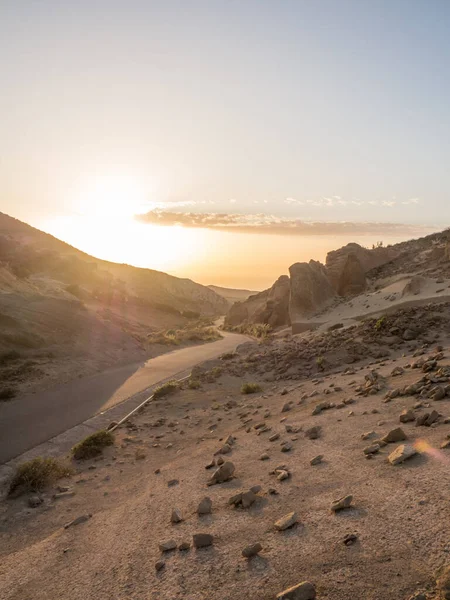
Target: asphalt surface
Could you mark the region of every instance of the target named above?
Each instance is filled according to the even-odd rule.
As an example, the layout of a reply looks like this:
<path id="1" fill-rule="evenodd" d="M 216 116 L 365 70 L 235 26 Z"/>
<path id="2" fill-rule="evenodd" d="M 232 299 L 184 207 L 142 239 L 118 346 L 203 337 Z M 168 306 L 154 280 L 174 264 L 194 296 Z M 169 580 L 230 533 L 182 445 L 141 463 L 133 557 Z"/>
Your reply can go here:
<path id="1" fill-rule="evenodd" d="M 224 338 L 215 342 L 181 349 L 138 363 L 131 364 L 108 370 L 91 377 L 81 379 L 56 387 L 51 390 L 19 397 L 10 402 L 0 404 L 0 465 L 9 460 L 83 422 L 93 416 L 124 401 L 134 395 L 159 382 L 190 369 L 197 364 L 217 357 L 226 352 L 232 351 L 240 344 L 250 339 L 241 335 L 223 332 Z"/>

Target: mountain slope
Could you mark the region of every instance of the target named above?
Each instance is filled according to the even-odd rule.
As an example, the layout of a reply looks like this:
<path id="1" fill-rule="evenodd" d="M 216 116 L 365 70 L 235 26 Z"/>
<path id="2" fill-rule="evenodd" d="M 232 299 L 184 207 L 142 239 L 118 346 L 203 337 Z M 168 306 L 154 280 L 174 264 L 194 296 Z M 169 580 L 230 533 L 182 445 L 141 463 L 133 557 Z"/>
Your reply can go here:
<path id="1" fill-rule="evenodd" d="M 156 271 L 112 263 L 94 258 L 61 241 L 22 222 L 0 213 L 0 398 L 3 393 L 23 391 L 29 386 L 45 386 L 78 376 L 94 373 L 113 365 L 132 362 L 167 351 L 165 347 L 147 344 L 149 334 L 163 330 L 182 328 L 203 317 L 211 318 L 225 313 L 228 302 L 213 291 L 188 279 L 181 279 Z"/>

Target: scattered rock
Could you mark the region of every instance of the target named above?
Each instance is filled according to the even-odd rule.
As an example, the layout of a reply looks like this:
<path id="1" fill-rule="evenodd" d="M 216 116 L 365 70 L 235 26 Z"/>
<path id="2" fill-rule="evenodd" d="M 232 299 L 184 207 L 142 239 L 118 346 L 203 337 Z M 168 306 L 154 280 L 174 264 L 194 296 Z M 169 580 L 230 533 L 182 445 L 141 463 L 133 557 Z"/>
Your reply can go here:
<path id="1" fill-rule="evenodd" d="M 353 545 L 357 540 L 358 538 L 358 536 L 354 534 L 347 534 L 344 538 L 343 543 L 347 546 Z"/>
<path id="2" fill-rule="evenodd" d="M 310 461 L 310 465 L 314 466 L 319 464 L 322 463 L 323 459 L 323 455 L 321 454 L 320 454 L 311 459 Z"/>
<path id="3" fill-rule="evenodd" d="M 281 411 L 282 413 L 287 412 L 291 410 L 291 406 L 290 403 L 285 403 L 283 406 Z"/>
<path id="4" fill-rule="evenodd" d="M 331 509 L 334 512 L 336 512 L 350 507 L 353 499 L 353 495 L 348 495 L 332 502 Z"/>
<path id="5" fill-rule="evenodd" d="M 230 480 L 233 476 L 235 469 L 235 465 L 231 462 L 227 461 L 218 468 L 213 474 L 209 482 L 208 481 L 208 485 L 212 485 L 222 483 Z"/>
<path id="6" fill-rule="evenodd" d="M 369 446 L 365 447 L 363 451 L 365 455 L 372 455 L 378 453 L 380 449 L 380 445 L 378 443 L 374 443 Z"/>
<path id="7" fill-rule="evenodd" d="M 171 522 L 174 523 L 180 523 L 183 519 L 182 520 L 182 515 L 180 510 L 176 508 L 175 507 L 172 511 L 171 518 Z"/>
<path id="8" fill-rule="evenodd" d="M 28 498 L 28 506 L 32 508 L 35 508 L 39 506 L 43 503 L 43 498 L 37 495 L 33 495 Z"/>
<path id="9" fill-rule="evenodd" d="M 305 437 L 309 438 L 310 439 L 316 439 L 320 437 L 321 430 L 321 426 L 314 426 L 304 431 L 306 432 L 305 433 Z"/>
<path id="10" fill-rule="evenodd" d="M 262 545 L 258 542 L 259 543 L 252 544 L 245 547 L 242 552 L 242 556 L 246 558 L 250 558 L 256 556 L 262 549 Z"/>
<path id="11" fill-rule="evenodd" d="M 404 409 L 400 415 L 399 419 L 401 423 L 405 423 L 415 421 L 416 419 L 415 415 L 412 409 Z"/>
<path id="12" fill-rule="evenodd" d="M 198 533 L 193 535 L 193 544 L 195 548 L 201 548 L 208 547 L 212 545 L 213 545 L 213 537 L 211 534 L 203 533 Z"/>
<path id="13" fill-rule="evenodd" d="M 197 514 L 201 515 L 210 514 L 212 510 L 212 500 L 208 497 L 204 497 L 199 504 L 197 510 Z"/>
<path id="14" fill-rule="evenodd" d="M 285 515 L 278 520 L 274 523 L 275 528 L 279 531 L 282 531 L 287 529 L 290 528 L 297 523 L 298 518 L 296 512 L 292 512 Z"/>
<path id="15" fill-rule="evenodd" d="M 290 442 L 286 441 L 281 444 L 281 452 L 288 452 L 292 449 L 292 445 Z"/>
<path id="16" fill-rule="evenodd" d="M 172 539 L 170 540 L 164 541 L 159 543 L 159 548 L 161 552 L 167 552 L 173 550 L 177 548 L 177 543 Z"/>
<path id="17" fill-rule="evenodd" d="M 407 437 L 403 430 L 399 427 L 388 432 L 382 439 L 383 442 L 388 443 L 394 443 L 406 440 L 408 438 Z"/>
<path id="18" fill-rule="evenodd" d="M 161 560 L 160 560 L 155 563 L 155 568 L 157 572 L 162 570 L 165 566 L 165 562 Z"/>
<path id="19" fill-rule="evenodd" d="M 273 434 L 273 435 L 269 437 L 269 441 L 271 442 L 275 441 L 279 439 L 280 435 L 279 433 L 277 433 Z"/>
<path id="20" fill-rule="evenodd" d="M 183 541 L 185 542 L 180 543 L 178 547 L 179 551 L 184 551 L 189 550 L 191 546 L 189 542 L 187 541 Z"/>
<path id="21" fill-rule="evenodd" d="M 270 458 L 269 454 L 265 453 L 264 453 L 260 456 L 260 460 L 264 461 L 265 460 L 269 460 Z"/>
<path id="22" fill-rule="evenodd" d="M 168 485 L 168 487 L 172 487 L 177 485 L 179 484 L 179 480 L 177 479 L 171 479 L 173 480 L 169 480 Z"/>
<path id="23" fill-rule="evenodd" d="M 314 600 L 316 597 L 316 593 L 314 585 L 307 581 L 305 581 L 285 590 L 277 595 L 276 598 L 278 600 Z"/>
<path id="24" fill-rule="evenodd" d="M 67 529 L 71 527 L 88 521 L 92 516 L 93 515 L 87 514 L 78 517 L 68 523 L 64 525 L 64 529 Z"/>
<path id="25" fill-rule="evenodd" d="M 404 444 L 399 446 L 390 454 L 388 458 L 389 462 L 393 465 L 397 465 L 402 463 L 406 460 L 412 457 L 417 454 L 416 449 L 411 445 Z"/>

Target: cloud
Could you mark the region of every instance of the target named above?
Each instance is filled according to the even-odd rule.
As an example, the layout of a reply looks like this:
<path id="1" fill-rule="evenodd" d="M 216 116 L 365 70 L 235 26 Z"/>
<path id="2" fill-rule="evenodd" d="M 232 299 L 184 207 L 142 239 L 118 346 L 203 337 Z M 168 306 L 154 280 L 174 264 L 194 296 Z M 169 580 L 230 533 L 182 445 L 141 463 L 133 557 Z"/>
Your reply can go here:
<path id="1" fill-rule="evenodd" d="M 228 201 L 232 204 L 238 203 L 236 202 L 238 201 L 234 198 L 232 198 Z"/>
<path id="2" fill-rule="evenodd" d="M 154 210 L 136 217 L 140 222 L 163 226 L 181 226 L 191 228 L 200 228 L 220 231 L 262 234 L 293 235 L 305 236 L 314 235 L 332 235 L 361 236 L 365 235 L 418 237 L 438 230 L 438 228 L 391 223 L 353 222 L 313 222 L 284 218 L 273 215 L 261 214 L 211 213 L 173 212 L 162 210 Z"/>
<path id="3" fill-rule="evenodd" d="M 418 198 L 412 198 L 408 200 L 402 202 L 403 205 L 416 205 L 420 204 L 420 199 Z"/>

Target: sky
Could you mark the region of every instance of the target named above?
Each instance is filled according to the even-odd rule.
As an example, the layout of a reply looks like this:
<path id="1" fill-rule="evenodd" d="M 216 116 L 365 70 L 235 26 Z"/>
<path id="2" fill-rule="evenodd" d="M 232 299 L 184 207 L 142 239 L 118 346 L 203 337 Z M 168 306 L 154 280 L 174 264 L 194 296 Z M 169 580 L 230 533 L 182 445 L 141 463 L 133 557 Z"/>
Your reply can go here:
<path id="1" fill-rule="evenodd" d="M 324 260 L 327 251 L 354 240 L 369 246 L 376 241 L 391 243 L 450 225 L 450 114 L 447 102 L 450 95 L 450 3 L 446 0 L 124 0 L 1 0 L 0 13 L 0 209 L 100 257 L 158 269 L 206 283 L 263 290 L 294 262 L 311 258 Z"/>

